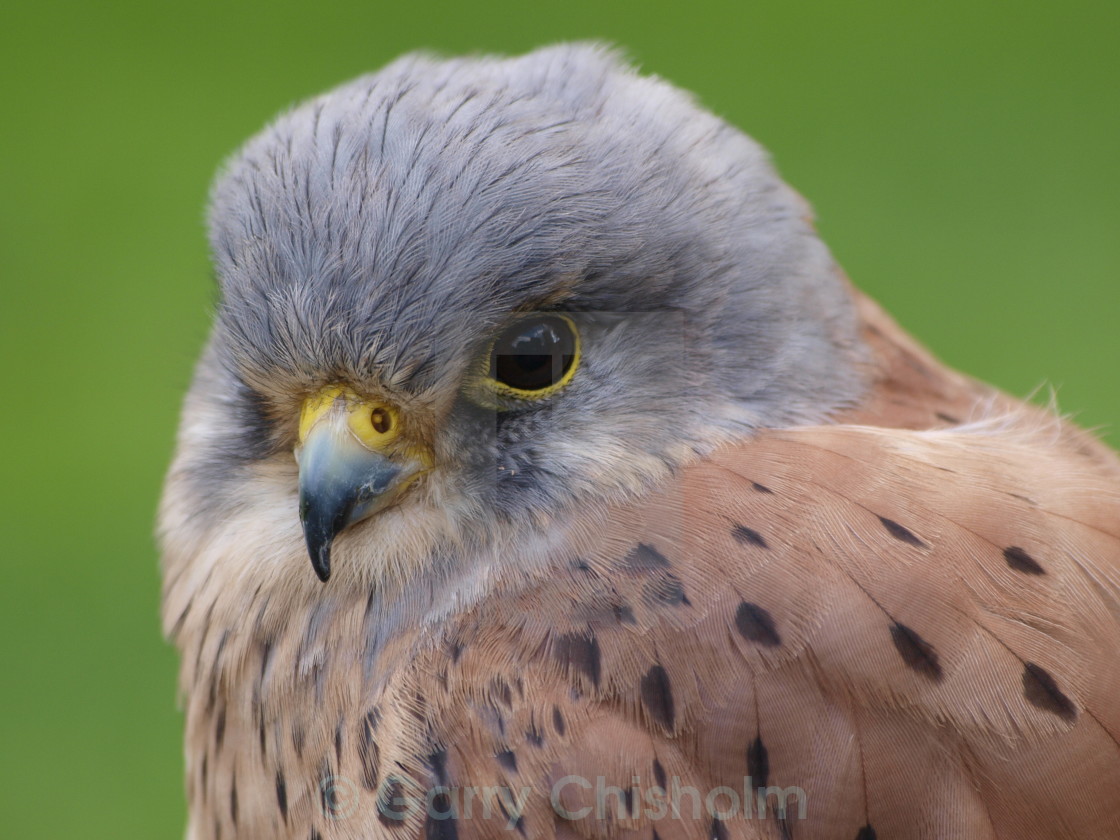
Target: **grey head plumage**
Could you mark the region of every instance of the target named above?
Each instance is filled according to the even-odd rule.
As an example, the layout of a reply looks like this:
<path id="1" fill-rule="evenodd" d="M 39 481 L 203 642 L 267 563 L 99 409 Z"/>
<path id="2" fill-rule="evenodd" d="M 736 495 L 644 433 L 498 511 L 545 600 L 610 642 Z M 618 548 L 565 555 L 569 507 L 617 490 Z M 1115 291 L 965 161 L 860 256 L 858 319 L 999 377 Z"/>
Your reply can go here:
<path id="1" fill-rule="evenodd" d="M 608 48 L 565 44 L 514 58 L 439 59 L 414 54 L 292 109 L 247 144 L 227 164 L 212 193 L 209 234 L 221 294 L 215 326 L 189 401 L 201 418 L 184 472 L 195 476 L 200 507 L 236 504 L 235 477 L 272 459 L 291 464 L 301 401 L 330 383 L 341 382 L 399 405 L 431 443 L 435 467 L 414 495 L 450 510 L 459 505 L 485 531 L 490 518 L 532 522 L 578 504 L 595 504 L 641 490 L 685 460 L 757 427 L 819 421 L 860 395 L 860 352 L 852 300 L 797 195 L 779 179 L 758 145 L 661 79 L 640 76 Z M 519 312 L 565 312 L 578 324 L 583 346 L 580 369 L 567 386 L 547 399 L 510 405 L 479 404 L 470 385 L 490 342 Z"/>

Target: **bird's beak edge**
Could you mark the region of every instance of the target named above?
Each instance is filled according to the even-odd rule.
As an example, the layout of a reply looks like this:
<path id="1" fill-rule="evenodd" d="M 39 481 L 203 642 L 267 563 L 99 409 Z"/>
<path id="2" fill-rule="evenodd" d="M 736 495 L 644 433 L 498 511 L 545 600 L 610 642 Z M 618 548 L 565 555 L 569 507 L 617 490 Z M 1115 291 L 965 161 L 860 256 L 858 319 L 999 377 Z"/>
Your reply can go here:
<path id="1" fill-rule="evenodd" d="M 295 452 L 299 468 L 299 511 L 311 564 L 320 581 L 327 582 L 331 573 L 331 551 L 335 538 L 349 526 L 370 516 L 390 505 L 411 482 L 430 467 L 430 460 L 402 445 L 398 411 L 388 403 L 361 399 L 347 390 L 331 388 L 305 401 L 300 426 L 300 442 Z"/>

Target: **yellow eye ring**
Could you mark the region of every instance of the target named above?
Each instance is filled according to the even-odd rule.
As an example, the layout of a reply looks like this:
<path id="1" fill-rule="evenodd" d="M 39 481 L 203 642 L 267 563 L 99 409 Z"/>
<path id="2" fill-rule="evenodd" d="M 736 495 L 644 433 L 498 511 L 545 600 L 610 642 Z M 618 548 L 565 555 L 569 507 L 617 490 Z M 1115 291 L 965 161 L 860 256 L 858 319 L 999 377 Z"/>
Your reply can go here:
<path id="1" fill-rule="evenodd" d="M 524 317 L 504 329 L 491 343 L 483 361 L 482 383 L 493 397 L 506 400 L 537 401 L 553 395 L 571 382 L 581 361 L 581 344 L 578 329 L 570 317 L 547 311 Z"/>

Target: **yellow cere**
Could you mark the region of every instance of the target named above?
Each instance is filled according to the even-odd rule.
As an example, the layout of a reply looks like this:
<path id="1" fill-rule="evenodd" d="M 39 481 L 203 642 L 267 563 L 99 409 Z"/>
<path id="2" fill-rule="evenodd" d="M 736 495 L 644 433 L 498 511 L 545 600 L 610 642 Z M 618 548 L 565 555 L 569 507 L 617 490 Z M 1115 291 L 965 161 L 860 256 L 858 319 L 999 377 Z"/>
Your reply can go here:
<path id="1" fill-rule="evenodd" d="M 306 399 L 302 405 L 299 427 L 299 440 L 303 442 L 314 425 L 323 415 L 331 409 L 337 399 L 344 395 L 344 389 L 339 386 L 329 386 L 318 393 Z"/>

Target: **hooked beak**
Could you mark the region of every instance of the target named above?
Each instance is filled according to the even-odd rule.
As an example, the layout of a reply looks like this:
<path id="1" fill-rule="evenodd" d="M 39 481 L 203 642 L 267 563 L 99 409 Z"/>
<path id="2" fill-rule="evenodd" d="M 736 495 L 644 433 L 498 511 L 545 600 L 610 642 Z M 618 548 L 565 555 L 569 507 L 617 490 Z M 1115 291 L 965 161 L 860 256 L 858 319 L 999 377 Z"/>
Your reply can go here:
<path id="1" fill-rule="evenodd" d="M 412 481 L 431 467 L 430 450 L 409 445 L 404 435 L 397 409 L 388 403 L 363 399 L 350 390 L 334 386 L 305 401 L 300 424 L 300 441 L 295 453 L 299 468 L 299 510 L 311 563 L 320 581 L 328 581 L 331 571 L 331 550 L 335 537 L 350 525 L 366 518 L 391 504 Z"/>

